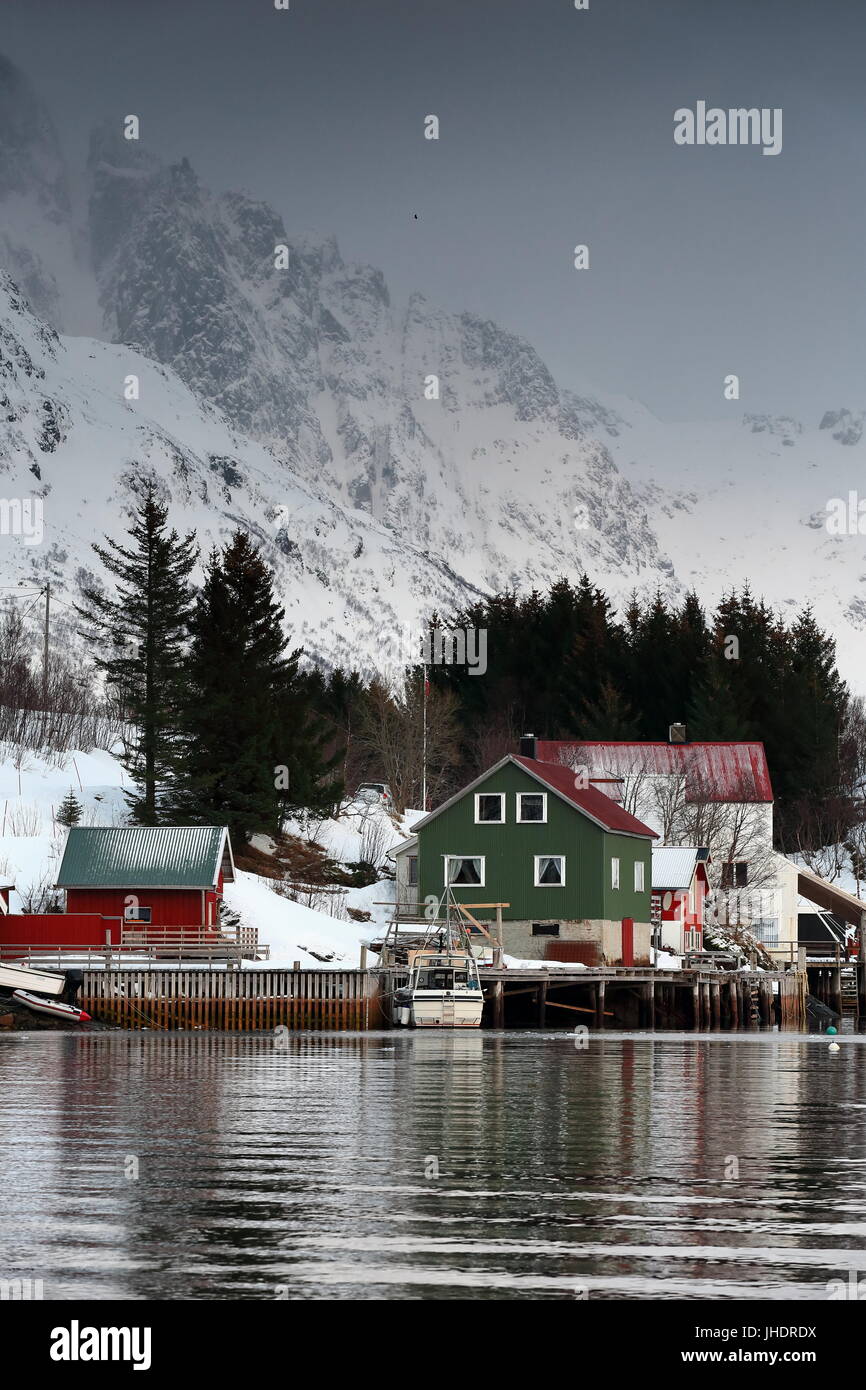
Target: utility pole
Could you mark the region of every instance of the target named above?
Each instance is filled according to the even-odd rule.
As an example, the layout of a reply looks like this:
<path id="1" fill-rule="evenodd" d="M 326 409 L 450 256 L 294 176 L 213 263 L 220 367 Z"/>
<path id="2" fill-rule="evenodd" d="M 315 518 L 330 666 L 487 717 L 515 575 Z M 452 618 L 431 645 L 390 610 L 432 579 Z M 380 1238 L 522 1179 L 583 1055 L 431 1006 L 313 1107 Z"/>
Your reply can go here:
<path id="1" fill-rule="evenodd" d="M 43 712 L 47 711 L 48 697 L 49 651 L 49 626 L 51 581 L 47 581 L 44 592 L 45 598 L 45 609 L 43 651 L 43 691 L 42 696 Z"/>

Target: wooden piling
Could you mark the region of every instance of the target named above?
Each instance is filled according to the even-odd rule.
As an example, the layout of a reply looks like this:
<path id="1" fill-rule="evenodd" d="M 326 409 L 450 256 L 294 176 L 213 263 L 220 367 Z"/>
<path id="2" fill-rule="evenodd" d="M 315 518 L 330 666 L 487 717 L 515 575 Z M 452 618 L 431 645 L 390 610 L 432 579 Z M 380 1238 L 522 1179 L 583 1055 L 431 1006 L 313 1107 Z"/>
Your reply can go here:
<path id="1" fill-rule="evenodd" d="M 542 982 L 538 988 L 538 1028 L 544 1028 L 546 1021 L 547 982 Z"/>
<path id="2" fill-rule="evenodd" d="M 605 979 L 601 978 L 597 983 L 596 988 L 596 1029 L 604 1029 L 605 995 Z"/>
<path id="3" fill-rule="evenodd" d="M 763 978 L 759 984 L 759 1015 L 761 1027 L 766 1028 L 771 1027 L 771 992 L 769 984 Z"/>

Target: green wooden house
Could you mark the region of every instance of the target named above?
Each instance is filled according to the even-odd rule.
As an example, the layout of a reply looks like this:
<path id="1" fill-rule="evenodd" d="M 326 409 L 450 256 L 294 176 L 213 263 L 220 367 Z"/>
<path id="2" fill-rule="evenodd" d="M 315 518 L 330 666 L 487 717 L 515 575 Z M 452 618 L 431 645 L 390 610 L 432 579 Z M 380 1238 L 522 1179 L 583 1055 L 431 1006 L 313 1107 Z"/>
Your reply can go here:
<path id="1" fill-rule="evenodd" d="M 473 916 L 486 923 L 496 918 L 495 903 L 508 903 L 502 910 L 505 952 L 520 958 L 555 958 L 581 961 L 586 964 L 642 964 L 650 961 L 651 846 L 657 834 L 593 785 L 582 786 L 570 768 L 510 754 L 413 826 L 413 835 L 395 848 L 398 902 L 407 910 L 441 896 L 449 883 L 457 900 L 471 907 Z"/>

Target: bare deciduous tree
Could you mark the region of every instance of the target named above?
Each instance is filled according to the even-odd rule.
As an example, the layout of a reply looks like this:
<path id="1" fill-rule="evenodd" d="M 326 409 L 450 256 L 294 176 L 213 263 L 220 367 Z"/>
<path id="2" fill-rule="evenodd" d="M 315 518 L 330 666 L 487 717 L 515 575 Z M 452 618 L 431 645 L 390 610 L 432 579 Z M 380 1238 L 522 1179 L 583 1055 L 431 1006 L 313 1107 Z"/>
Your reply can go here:
<path id="1" fill-rule="evenodd" d="M 390 786 L 398 813 L 421 805 L 424 757 L 424 688 L 423 675 L 409 677 L 403 692 L 396 691 L 376 679 L 369 688 L 367 707 L 358 739 L 379 771 L 378 777 Z M 449 691 L 431 687 L 427 699 L 426 729 L 428 806 L 435 805 L 449 784 L 451 770 L 457 763 L 458 733 L 455 696 Z"/>

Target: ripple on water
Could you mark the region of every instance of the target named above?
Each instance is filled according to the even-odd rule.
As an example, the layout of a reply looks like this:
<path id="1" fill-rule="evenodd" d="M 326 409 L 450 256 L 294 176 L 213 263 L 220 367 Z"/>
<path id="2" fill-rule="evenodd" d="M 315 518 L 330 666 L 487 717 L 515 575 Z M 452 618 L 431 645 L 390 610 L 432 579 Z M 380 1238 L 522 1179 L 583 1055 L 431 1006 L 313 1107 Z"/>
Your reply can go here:
<path id="1" fill-rule="evenodd" d="M 795 1035 L 604 1034 L 580 1048 L 569 1034 L 295 1034 L 277 1051 L 269 1035 L 47 1034 L 0 1040 L 0 1181 L 4 1195 L 4 1277 L 43 1279 L 46 1298 L 515 1298 L 824 1299 L 828 1281 L 866 1270 L 866 1060 L 862 1037 L 841 1036 L 842 1053 L 829 1055 L 825 1039 Z"/>

